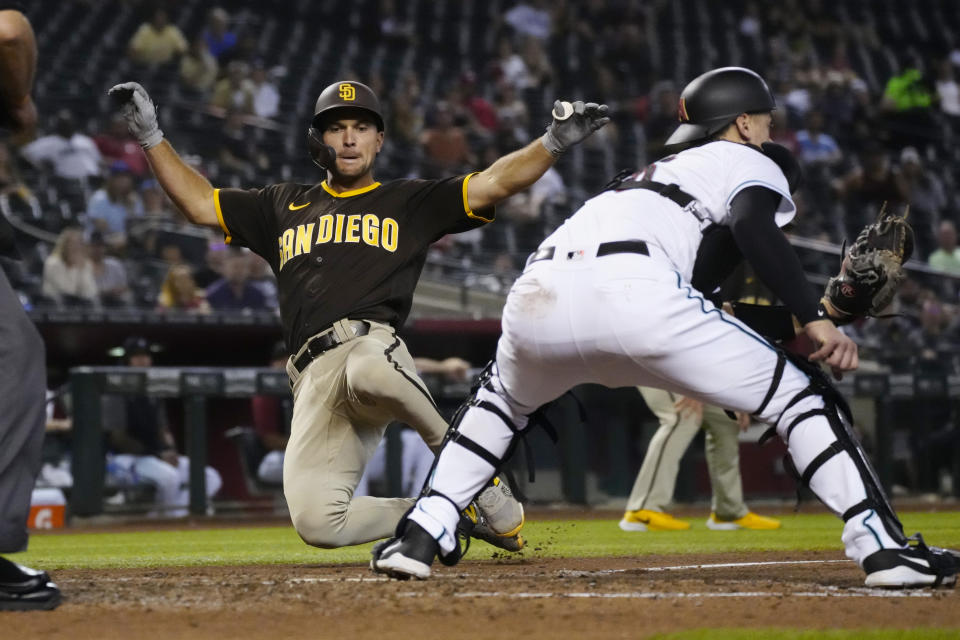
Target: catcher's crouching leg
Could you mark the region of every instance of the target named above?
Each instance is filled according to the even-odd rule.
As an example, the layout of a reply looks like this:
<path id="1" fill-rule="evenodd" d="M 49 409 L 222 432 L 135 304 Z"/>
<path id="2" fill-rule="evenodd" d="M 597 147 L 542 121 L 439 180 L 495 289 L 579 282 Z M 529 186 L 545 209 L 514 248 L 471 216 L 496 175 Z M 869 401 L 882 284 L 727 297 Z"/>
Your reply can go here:
<path id="1" fill-rule="evenodd" d="M 467 401 L 458 413 L 439 453 L 421 497 L 413 508 L 398 524 L 397 537 L 376 548 L 371 565 L 374 571 L 388 574 L 394 577 L 428 577 L 430 564 L 435 554 L 447 565 L 455 564 L 462 555 L 457 536 L 463 525 L 462 512 L 476 499 L 480 507 L 478 520 L 471 534 L 487 540 L 486 536 L 477 535 L 476 527 L 486 526 L 493 535 L 501 538 L 517 536 L 517 548 L 523 545 L 518 533 L 523 521 L 522 508 L 505 519 L 495 506 L 506 507 L 516 500 L 507 494 L 503 482 L 490 483 L 528 423 L 527 416 L 515 413 L 506 399 L 493 366 L 484 372 L 473 397 Z M 494 518 L 502 518 L 502 522 L 516 521 L 518 515 L 519 521 L 511 531 L 489 529 Z M 490 510 L 489 519 L 483 514 Z"/>
<path id="2" fill-rule="evenodd" d="M 849 425 L 849 413 L 844 402 L 826 378 L 815 375 L 809 386 L 793 395 L 774 418 L 777 433 L 787 443 L 790 460 L 800 480 L 829 508 L 845 521 L 842 537 L 847 556 L 864 568 L 867 586 L 905 587 L 952 585 L 960 568 L 960 557 L 955 552 L 926 546 L 919 534 L 910 538 L 904 535 L 903 528 L 887 498 L 867 457 Z"/>

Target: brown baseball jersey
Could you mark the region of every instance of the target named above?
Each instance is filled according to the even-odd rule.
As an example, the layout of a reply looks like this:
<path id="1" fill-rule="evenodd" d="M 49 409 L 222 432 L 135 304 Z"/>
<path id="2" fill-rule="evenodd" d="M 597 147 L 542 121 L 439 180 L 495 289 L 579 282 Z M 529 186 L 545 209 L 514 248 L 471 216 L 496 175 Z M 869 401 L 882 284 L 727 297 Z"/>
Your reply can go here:
<path id="1" fill-rule="evenodd" d="M 493 220 L 494 208 L 473 212 L 465 198 L 471 174 L 442 180 L 395 180 L 337 194 L 325 181 L 314 185 L 284 183 L 251 190 L 218 189 L 214 192 L 217 215 L 228 245 L 248 247 L 268 261 L 277 277 L 281 320 L 288 348 L 295 353 L 306 340 L 343 318 L 368 319 L 400 327 L 409 313 L 414 291 L 430 244 L 446 234 L 465 231 Z"/>

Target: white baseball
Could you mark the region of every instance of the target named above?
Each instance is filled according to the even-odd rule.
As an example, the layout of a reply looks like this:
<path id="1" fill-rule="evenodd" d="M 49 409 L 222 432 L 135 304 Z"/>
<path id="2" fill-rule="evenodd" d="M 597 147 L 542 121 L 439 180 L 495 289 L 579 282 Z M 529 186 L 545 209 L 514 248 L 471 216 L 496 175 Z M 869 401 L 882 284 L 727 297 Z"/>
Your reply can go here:
<path id="1" fill-rule="evenodd" d="M 560 112 L 555 108 L 552 113 L 555 120 L 562 121 L 567 119 L 574 114 L 574 110 L 573 105 L 569 102 L 565 101 L 561 101 L 560 106 Z"/>

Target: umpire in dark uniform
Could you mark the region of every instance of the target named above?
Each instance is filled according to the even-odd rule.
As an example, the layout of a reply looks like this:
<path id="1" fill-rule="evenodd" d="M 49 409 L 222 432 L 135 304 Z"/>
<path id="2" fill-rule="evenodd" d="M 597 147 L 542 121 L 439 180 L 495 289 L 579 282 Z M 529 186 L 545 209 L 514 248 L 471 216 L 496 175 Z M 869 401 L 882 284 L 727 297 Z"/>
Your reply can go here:
<path id="1" fill-rule="evenodd" d="M 486 170 L 441 180 L 394 180 L 382 184 L 373 178 L 373 164 L 384 142 L 384 123 L 377 95 L 359 82 L 343 81 L 329 85 L 319 96 L 307 136 L 311 155 L 325 179 L 315 184 L 275 184 L 258 190 L 214 189 L 206 179 L 184 164 L 159 130 L 155 108 L 144 89 L 136 83 L 119 84 L 111 90 L 163 188 L 190 222 L 222 230 L 229 244 L 247 246 L 269 262 L 278 282 L 281 321 L 290 357 L 287 368 L 293 386 L 294 408 L 283 471 L 284 491 L 295 528 L 306 543 L 325 549 L 358 544 L 389 536 L 414 500 L 353 496 L 354 490 L 388 423 L 396 419 L 413 427 L 436 452 L 448 428 L 417 372 L 412 358 L 396 332 L 406 319 L 429 245 L 444 235 L 464 231 L 493 221 L 495 203 L 534 184 L 566 149 L 608 122 L 605 105 L 557 102 L 554 119 L 542 137 L 496 161 Z M 522 545 L 523 510 L 504 484 L 496 479 L 476 497 L 478 522 L 472 534 L 506 549 L 518 550 Z"/>
<path id="2" fill-rule="evenodd" d="M 46 373 L 44 344 L 37 330 L 23 309 L 4 272 L 0 269 L 0 400 L 4 404 L 0 414 L 0 553 L 12 553 L 26 550 L 28 538 L 27 529 L 31 495 L 41 463 L 41 449 L 45 428 Z M 33 136 L 36 124 L 36 111 L 31 95 L 36 59 L 36 46 L 32 29 L 29 22 L 15 3 L 0 2 L 0 125 L 12 132 L 18 141 L 24 142 Z M 0 557 L 0 610 L 54 609 L 61 602 L 60 591 L 45 572 L 31 569 Z M 9 258 L 16 257 L 13 230 L 6 219 L 0 216 L 0 255 Z"/>

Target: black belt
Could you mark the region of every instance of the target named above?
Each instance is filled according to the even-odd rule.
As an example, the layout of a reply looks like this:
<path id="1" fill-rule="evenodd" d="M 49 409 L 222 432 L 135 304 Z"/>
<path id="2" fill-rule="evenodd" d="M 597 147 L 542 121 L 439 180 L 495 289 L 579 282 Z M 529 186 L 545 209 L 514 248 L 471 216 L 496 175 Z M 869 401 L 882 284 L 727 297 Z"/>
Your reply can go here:
<path id="1" fill-rule="evenodd" d="M 646 242 L 639 240 L 625 240 L 602 243 L 597 248 L 596 256 L 600 257 L 613 254 L 628 253 L 634 253 L 649 256 L 649 252 Z M 554 259 L 556 247 L 551 246 L 541 248 L 529 256 L 526 264 L 529 265 L 536 261 Z M 569 251 L 566 256 L 567 259 L 574 259 L 578 252 L 574 251 Z"/>
<path id="2" fill-rule="evenodd" d="M 306 348 L 299 358 L 294 361 L 294 367 L 300 374 L 312 360 L 325 352 L 342 344 L 343 342 L 332 328 L 327 332 L 313 338 L 308 341 Z M 355 336 L 360 336 L 367 335 L 370 330 L 370 324 L 365 321 L 352 321 L 348 323 L 355 330 Z"/>
<path id="3" fill-rule="evenodd" d="M 682 208 L 686 208 L 690 203 L 696 200 L 693 196 L 681 190 L 676 183 L 666 184 L 650 180 L 622 182 L 613 190 L 620 191 L 630 189 L 643 189 L 653 191 L 664 197 L 669 199 L 677 204 Z"/>

